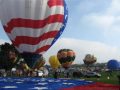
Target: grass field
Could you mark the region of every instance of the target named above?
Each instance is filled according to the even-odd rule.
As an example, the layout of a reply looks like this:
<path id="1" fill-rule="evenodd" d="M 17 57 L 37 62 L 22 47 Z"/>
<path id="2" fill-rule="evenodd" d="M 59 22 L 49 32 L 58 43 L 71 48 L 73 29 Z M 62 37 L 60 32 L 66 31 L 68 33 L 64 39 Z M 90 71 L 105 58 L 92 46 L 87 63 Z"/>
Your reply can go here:
<path id="1" fill-rule="evenodd" d="M 82 77 L 79 78 L 78 76 L 78 78 L 70 77 L 72 79 L 83 79 L 91 81 L 100 82 L 106 83 L 109 84 L 120 85 L 119 82 L 117 75 L 120 75 L 120 71 L 114 71 L 110 73 L 108 72 L 103 72 L 99 73 L 101 74 L 101 77 L 100 78 L 92 77 L 88 78 Z M 58 78 L 64 78 L 64 77 L 63 73 L 60 77 L 59 75 Z M 53 75 L 48 76 L 52 78 L 53 78 Z M 109 80 L 108 78 L 109 76 Z"/>
<path id="2" fill-rule="evenodd" d="M 114 71 L 112 72 L 111 73 L 111 74 L 107 72 L 103 72 L 101 73 L 101 77 L 99 78 L 81 78 L 83 79 L 97 82 L 104 82 L 105 83 L 119 85 L 120 84 L 118 79 L 117 75 L 120 74 L 120 71 Z M 108 78 L 109 76 L 109 80 Z"/>

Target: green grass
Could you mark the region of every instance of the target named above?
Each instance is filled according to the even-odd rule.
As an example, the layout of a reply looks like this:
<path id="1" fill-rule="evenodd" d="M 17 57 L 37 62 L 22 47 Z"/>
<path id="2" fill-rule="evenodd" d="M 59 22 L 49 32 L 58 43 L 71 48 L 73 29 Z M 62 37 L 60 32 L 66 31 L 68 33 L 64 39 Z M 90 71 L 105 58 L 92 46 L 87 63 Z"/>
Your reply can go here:
<path id="1" fill-rule="evenodd" d="M 81 78 L 83 79 L 97 82 L 101 82 L 109 84 L 112 84 L 119 85 L 119 82 L 117 76 L 120 72 L 116 71 L 115 71 L 111 73 L 111 76 L 110 74 L 106 72 L 102 72 L 101 75 L 103 75 L 99 78 Z M 108 78 L 109 76 L 109 80 Z"/>
<path id="2" fill-rule="evenodd" d="M 100 75 L 101 73 L 101 77 L 99 78 L 95 78 L 93 77 L 89 78 L 79 77 L 81 78 L 77 78 L 69 77 L 72 79 L 83 79 L 91 81 L 100 82 L 107 83 L 108 84 L 112 84 L 119 85 L 119 81 L 118 80 L 117 75 L 120 74 L 120 71 L 113 71 L 110 76 L 110 73 L 106 72 L 101 72 Z M 63 73 L 60 77 L 59 75 L 58 78 L 64 78 L 64 77 Z M 49 77 L 53 78 L 53 77 L 52 73 Z M 108 78 L 109 76 L 109 80 Z"/>

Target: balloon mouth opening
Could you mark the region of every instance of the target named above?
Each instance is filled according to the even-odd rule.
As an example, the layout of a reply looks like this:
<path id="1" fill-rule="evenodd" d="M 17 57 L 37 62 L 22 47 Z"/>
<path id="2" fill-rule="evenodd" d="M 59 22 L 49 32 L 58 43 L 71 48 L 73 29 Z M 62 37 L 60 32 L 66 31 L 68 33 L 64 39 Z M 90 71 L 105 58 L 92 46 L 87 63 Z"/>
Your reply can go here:
<path id="1" fill-rule="evenodd" d="M 24 59 L 27 64 L 30 68 L 33 68 L 36 62 L 40 59 L 42 55 L 41 54 L 31 53 L 22 53 L 21 55 Z"/>

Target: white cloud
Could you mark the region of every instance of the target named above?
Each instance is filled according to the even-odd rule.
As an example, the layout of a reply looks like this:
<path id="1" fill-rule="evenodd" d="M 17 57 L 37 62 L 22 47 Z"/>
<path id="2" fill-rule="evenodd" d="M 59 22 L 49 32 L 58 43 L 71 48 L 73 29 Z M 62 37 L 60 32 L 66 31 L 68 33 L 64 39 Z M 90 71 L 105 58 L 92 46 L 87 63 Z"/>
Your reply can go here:
<path id="1" fill-rule="evenodd" d="M 120 0 L 113 0 L 108 2 L 111 2 L 109 6 L 103 9 L 101 13 L 101 8 L 100 11 L 96 12 L 95 10 L 94 12 L 94 8 L 89 8 L 90 11 L 92 11 L 87 14 L 84 14 L 82 18 L 82 21 L 85 22 L 89 22 L 91 25 L 98 26 L 98 28 L 101 28 L 101 30 L 107 30 L 111 28 L 113 29 L 117 26 L 114 25 L 118 24 L 116 25 L 120 24 Z M 82 6 L 81 7 L 82 7 L 87 4 L 84 4 L 86 3 L 87 3 L 89 2 L 84 2 L 84 3 Z M 92 6 L 96 3 L 92 4 L 94 3 L 88 3 Z M 80 9 L 82 8 L 79 7 L 79 8 Z M 99 5 L 98 2 L 97 4 Z"/>
<path id="2" fill-rule="evenodd" d="M 86 27 L 83 27 L 83 29 L 86 28 L 92 30 L 97 30 L 101 32 L 101 36 L 105 38 L 106 42 L 110 43 L 112 42 L 116 42 L 114 43 L 118 42 L 119 43 L 119 42 L 118 39 L 120 36 L 119 32 L 120 34 L 120 0 L 115 0 L 109 1 L 111 0 L 107 1 L 110 3 L 108 6 L 103 9 L 102 8 L 102 13 L 100 8 L 100 11 L 96 12 L 93 10 L 87 14 L 84 14 L 81 18 L 80 24 Z M 114 40 L 112 41 L 109 40 Z M 119 46 L 120 44 L 118 44 Z"/>
<path id="3" fill-rule="evenodd" d="M 112 0 L 110 7 L 108 7 L 107 12 L 108 13 L 106 14 L 117 15 L 119 14 L 120 16 L 120 0 Z"/>
<path id="4" fill-rule="evenodd" d="M 69 48 L 75 51 L 76 55 L 76 59 L 75 59 L 74 63 L 80 64 L 83 63 L 83 58 L 84 58 L 86 54 L 92 54 L 96 56 L 98 60 L 98 62 L 106 62 L 110 59 L 118 59 L 119 61 L 120 57 L 119 59 L 120 51 L 120 49 L 116 47 L 110 46 L 106 44 L 100 42 L 96 42 L 83 40 L 76 39 L 66 38 L 61 38 L 44 54 L 44 56 L 46 59 L 47 62 L 49 58 L 52 55 L 56 55 L 58 50 L 62 49 L 63 48 Z"/>
<path id="5" fill-rule="evenodd" d="M 83 16 L 82 21 L 80 21 L 88 24 L 92 26 L 93 27 L 101 28 L 101 30 L 106 30 L 110 29 L 110 26 L 111 28 L 115 20 L 115 17 L 114 16 L 104 15 L 99 15 L 95 13 L 94 13 L 87 15 Z"/>

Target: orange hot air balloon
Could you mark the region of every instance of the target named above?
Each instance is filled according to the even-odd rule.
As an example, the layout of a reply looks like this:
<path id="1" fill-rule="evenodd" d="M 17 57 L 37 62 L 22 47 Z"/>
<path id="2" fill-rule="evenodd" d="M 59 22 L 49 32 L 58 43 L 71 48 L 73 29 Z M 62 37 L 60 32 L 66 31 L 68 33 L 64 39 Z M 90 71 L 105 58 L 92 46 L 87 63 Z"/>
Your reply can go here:
<path id="1" fill-rule="evenodd" d="M 75 52 L 73 50 L 69 49 L 62 49 L 58 51 L 57 56 L 59 61 L 64 68 L 69 68 L 74 60 L 75 60 Z"/>

